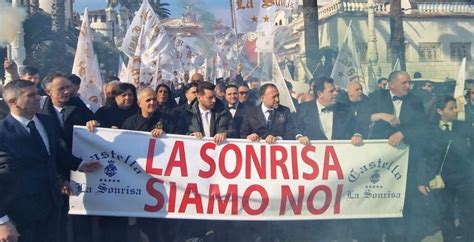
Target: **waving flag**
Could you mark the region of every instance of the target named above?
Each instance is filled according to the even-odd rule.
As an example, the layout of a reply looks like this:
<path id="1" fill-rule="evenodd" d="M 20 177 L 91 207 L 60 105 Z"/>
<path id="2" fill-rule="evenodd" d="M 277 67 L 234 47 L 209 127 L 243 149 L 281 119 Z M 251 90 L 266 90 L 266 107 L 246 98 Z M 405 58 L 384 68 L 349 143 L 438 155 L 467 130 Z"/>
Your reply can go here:
<path id="1" fill-rule="evenodd" d="M 82 81 L 78 92 L 84 102 L 90 106 L 96 106 L 101 104 L 102 82 L 97 56 L 95 55 L 92 41 L 91 30 L 89 25 L 88 10 L 85 9 L 77 45 L 73 66 L 72 73 L 80 77 Z"/>

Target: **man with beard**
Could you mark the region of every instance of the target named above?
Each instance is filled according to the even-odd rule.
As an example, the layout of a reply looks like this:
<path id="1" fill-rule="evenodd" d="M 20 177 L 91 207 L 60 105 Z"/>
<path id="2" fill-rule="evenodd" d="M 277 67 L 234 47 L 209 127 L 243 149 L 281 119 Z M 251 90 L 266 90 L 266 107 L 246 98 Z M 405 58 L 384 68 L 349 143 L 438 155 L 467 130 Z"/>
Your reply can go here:
<path id="1" fill-rule="evenodd" d="M 242 125 L 240 129 L 240 136 L 254 142 L 263 139 L 270 144 L 274 143 L 280 139 L 294 139 L 294 129 L 293 120 L 289 108 L 279 104 L 279 92 L 277 88 L 274 84 L 268 83 L 262 86 L 259 92 L 262 103 L 259 105 L 251 107 L 249 106 L 246 110 Z"/>
<path id="2" fill-rule="evenodd" d="M 216 103 L 215 85 L 209 82 L 200 82 L 197 87 L 197 99 L 192 105 L 190 109 L 185 109 L 180 116 L 178 121 L 176 133 L 181 134 L 188 134 L 193 136 L 197 139 L 201 139 L 204 137 L 212 137 L 214 142 L 218 145 L 225 141 L 231 132 L 231 122 L 232 116 L 224 107 L 224 105 Z M 205 241 L 209 240 L 222 241 L 228 241 L 222 237 L 226 236 L 225 229 L 223 231 L 221 224 L 217 221 L 190 220 L 185 222 L 183 226 L 186 229 L 182 231 L 183 236 L 194 238 L 205 238 Z"/>
<path id="3" fill-rule="evenodd" d="M 228 136 L 230 131 L 230 124 L 232 117 L 230 113 L 226 110 L 223 105 L 216 105 L 215 85 L 208 82 L 202 82 L 198 84 L 197 91 L 197 101 L 192 106 L 190 110 L 185 110 L 181 115 L 178 121 L 177 130 L 176 132 L 180 134 L 189 134 L 199 139 L 206 137 L 213 137 L 215 143 L 218 144 L 222 143 Z"/>
<path id="4" fill-rule="evenodd" d="M 240 136 L 239 132 L 241 124 L 242 124 L 245 112 L 245 105 L 239 102 L 238 89 L 239 88 L 235 85 L 231 84 L 225 88 L 225 104 L 226 110 L 227 110 L 231 113 L 232 117 L 232 131 L 233 131 L 231 135 L 232 138 L 239 138 Z"/>

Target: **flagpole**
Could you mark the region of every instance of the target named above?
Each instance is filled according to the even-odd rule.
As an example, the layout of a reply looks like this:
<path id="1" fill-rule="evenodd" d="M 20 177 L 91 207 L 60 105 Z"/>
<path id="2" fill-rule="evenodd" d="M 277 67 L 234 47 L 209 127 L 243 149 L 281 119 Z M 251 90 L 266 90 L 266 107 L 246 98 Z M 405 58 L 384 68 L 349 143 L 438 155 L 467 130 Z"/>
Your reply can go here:
<path id="1" fill-rule="evenodd" d="M 232 27 L 235 33 L 234 35 L 236 46 L 237 44 L 237 58 L 239 64 L 240 62 L 240 54 L 241 52 L 239 50 L 240 47 L 239 44 L 238 32 L 237 28 L 236 17 L 234 9 L 234 2 L 233 0 L 229 0 L 230 4 L 231 17 L 231 21 Z"/>
<path id="2" fill-rule="evenodd" d="M 321 64 L 321 62 L 319 63 L 318 64 L 315 69 L 311 74 L 314 78 L 314 74 Z"/>
<path id="3" fill-rule="evenodd" d="M 248 75 L 251 76 L 252 73 L 258 68 L 260 67 L 258 65 L 252 69 Z"/>

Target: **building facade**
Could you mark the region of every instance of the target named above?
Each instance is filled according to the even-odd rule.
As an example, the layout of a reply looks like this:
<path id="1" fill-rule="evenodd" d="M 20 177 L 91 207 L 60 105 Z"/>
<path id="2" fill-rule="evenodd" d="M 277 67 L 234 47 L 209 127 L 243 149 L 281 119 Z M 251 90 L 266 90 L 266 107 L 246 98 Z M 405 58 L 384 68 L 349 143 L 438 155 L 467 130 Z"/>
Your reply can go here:
<path id="1" fill-rule="evenodd" d="M 405 1 L 402 5 L 404 9 L 403 24 L 405 39 L 406 66 L 409 73 L 420 72 L 424 78 L 435 79 L 456 79 L 460 64 L 463 57 L 467 57 L 467 78 L 474 78 L 474 65 L 472 64 L 474 32 L 474 4 L 464 1 L 440 1 L 429 3 L 420 3 Z M 356 2 L 351 0 L 338 0 L 319 8 L 319 39 L 320 47 L 327 47 L 335 49 L 341 46 L 350 21 L 352 21 L 352 28 L 353 38 L 363 70 L 366 72 L 368 59 L 367 55 L 368 27 L 367 2 L 361 1 Z M 392 69 L 390 47 L 390 3 L 383 1 L 375 1 L 375 22 L 376 44 L 378 55 L 378 64 L 381 68 L 382 76 L 387 76 Z M 278 52 L 280 59 L 286 57 L 294 61 L 294 63 L 306 63 L 306 58 L 304 46 L 304 25 L 302 11 L 297 10 L 290 19 L 285 20 L 293 27 L 293 36 Z M 305 72 L 303 66 L 299 64 L 297 68 L 297 79 L 303 81 Z"/>

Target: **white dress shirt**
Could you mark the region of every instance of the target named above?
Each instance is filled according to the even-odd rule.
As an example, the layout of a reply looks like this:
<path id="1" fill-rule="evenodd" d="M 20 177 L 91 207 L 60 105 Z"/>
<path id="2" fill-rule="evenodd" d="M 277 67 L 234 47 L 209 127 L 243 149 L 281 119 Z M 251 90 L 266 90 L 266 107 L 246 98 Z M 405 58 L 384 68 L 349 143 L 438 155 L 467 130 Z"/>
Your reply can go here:
<path id="1" fill-rule="evenodd" d="M 270 112 L 268 112 L 275 109 L 271 109 L 267 108 L 262 102 L 261 107 L 262 111 L 265 117 L 266 122 L 268 123 L 269 121 Z"/>
<path id="2" fill-rule="evenodd" d="M 62 107 L 63 108 L 59 107 L 53 106 L 55 110 L 57 116 L 61 127 L 64 127 L 64 109 L 66 108 Z"/>
<path id="3" fill-rule="evenodd" d="M 333 126 L 333 118 L 334 114 L 332 110 L 328 110 L 322 111 L 325 107 L 316 100 L 317 104 L 318 111 L 320 122 L 321 128 L 328 140 L 332 140 Z"/>
<path id="4" fill-rule="evenodd" d="M 444 131 L 452 131 L 452 129 L 453 123 L 451 122 L 445 122 L 441 120 L 440 119 L 439 124 L 440 129 L 442 129 Z M 448 130 L 445 129 L 447 128 Z"/>
<path id="5" fill-rule="evenodd" d="M 239 103 L 237 102 L 234 106 L 233 104 L 234 108 L 230 108 L 231 105 L 229 105 L 229 111 L 232 115 L 232 117 L 234 117 L 236 113 L 238 106 Z"/>
<path id="6" fill-rule="evenodd" d="M 395 115 L 398 119 L 400 116 L 401 109 L 403 102 L 402 100 L 393 100 L 394 95 L 395 96 L 392 92 L 391 90 L 390 93 L 390 94 L 393 105 L 394 106 L 395 114 Z"/>
<path id="7" fill-rule="evenodd" d="M 47 133 L 43 125 L 40 120 L 36 117 L 36 114 L 31 120 L 23 117 L 18 116 L 12 113 L 11 112 L 12 117 L 16 119 L 26 130 L 29 134 L 30 133 L 30 129 L 27 126 L 30 121 L 34 121 L 36 127 L 39 133 L 48 152 L 49 155 L 50 153 L 49 140 L 47 134 Z"/>
<path id="8" fill-rule="evenodd" d="M 203 110 L 200 106 L 199 109 L 201 116 L 202 124 L 204 132 L 204 136 L 207 137 L 211 137 L 210 127 L 211 117 L 211 111 L 209 110 Z"/>

